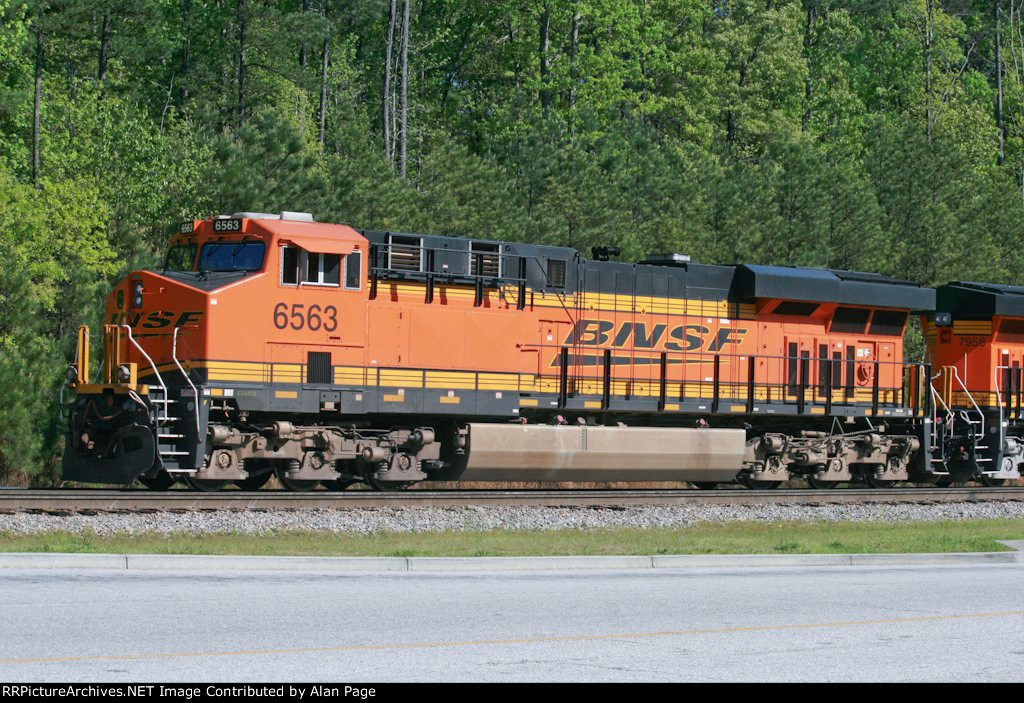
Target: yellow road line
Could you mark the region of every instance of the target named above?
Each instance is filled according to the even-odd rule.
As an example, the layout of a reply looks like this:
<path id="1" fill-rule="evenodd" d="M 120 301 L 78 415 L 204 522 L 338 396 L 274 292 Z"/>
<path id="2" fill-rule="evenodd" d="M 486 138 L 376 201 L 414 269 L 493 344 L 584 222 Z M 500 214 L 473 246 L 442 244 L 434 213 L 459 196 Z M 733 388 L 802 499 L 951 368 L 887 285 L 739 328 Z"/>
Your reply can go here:
<path id="1" fill-rule="evenodd" d="M 113 661 L 171 658 L 187 658 L 295 654 L 369 651 L 431 649 L 457 647 L 528 644 L 555 642 L 576 642 L 735 633 L 780 631 L 943 621 L 985 618 L 1024 616 L 1024 610 L 946 615 L 930 615 L 895 618 L 773 625 L 691 629 L 645 632 L 626 632 L 601 634 L 527 637 L 519 638 L 364 645 L 346 645 L 330 647 L 309 647 L 223 651 L 154 653 L 146 654 L 100 655 L 0 659 L 0 665 L 9 664 L 57 663 Z"/>

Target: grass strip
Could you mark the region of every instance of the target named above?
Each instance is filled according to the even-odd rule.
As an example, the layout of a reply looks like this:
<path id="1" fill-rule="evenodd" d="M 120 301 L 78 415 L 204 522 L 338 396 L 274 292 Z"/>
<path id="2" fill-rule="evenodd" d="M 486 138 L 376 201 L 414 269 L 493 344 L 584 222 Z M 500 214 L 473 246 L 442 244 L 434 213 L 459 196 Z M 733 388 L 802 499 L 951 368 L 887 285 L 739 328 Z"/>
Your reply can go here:
<path id="1" fill-rule="evenodd" d="M 21 552 L 354 556 L 531 556 L 588 555 L 904 553 L 1007 551 L 997 540 L 1024 539 L 1024 521 L 1007 519 L 889 523 L 836 522 L 753 522 L 705 523 L 683 528 L 609 528 L 589 529 L 434 532 L 384 532 L 365 535 L 295 530 L 254 535 L 237 533 L 100 535 L 95 533 L 51 532 L 27 536 L 0 531 L 0 551 Z"/>

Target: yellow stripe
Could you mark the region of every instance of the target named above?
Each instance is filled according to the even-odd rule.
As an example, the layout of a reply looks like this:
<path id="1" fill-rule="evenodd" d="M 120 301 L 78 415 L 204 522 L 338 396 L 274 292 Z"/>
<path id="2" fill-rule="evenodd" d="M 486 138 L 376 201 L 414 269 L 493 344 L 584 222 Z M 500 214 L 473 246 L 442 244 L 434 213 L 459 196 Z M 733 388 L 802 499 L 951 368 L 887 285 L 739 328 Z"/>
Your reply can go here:
<path id="1" fill-rule="evenodd" d="M 960 335 L 990 335 L 992 331 L 992 326 L 991 321 L 987 320 L 979 321 L 968 321 L 954 321 L 953 326 L 953 333 Z"/>
<path id="2" fill-rule="evenodd" d="M 359 367 L 335 367 L 334 372 L 334 383 L 340 385 L 367 385 L 367 369 Z"/>
<path id="3" fill-rule="evenodd" d="M 298 397 L 298 393 L 295 391 L 275 391 L 275 397 L 278 398 L 295 399 Z"/>
<path id="4" fill-rule="evenodd" d="M 395 394 L 383 394 L 383 400 L 387 402 L 404 402 L 404 396 Z"/>
<path id="5" fill-rule="evenodd" d="M 584 401 L 584 408 L 601 408 L 602 404 L 600 401 Z"/>
<path id="6" fill-rule="evenodd" d="M 426 371 L 426 387 L 431 388 L 472 389 L 476 387 L 476 381 L 475 374 L 471 372 L 448 372 Z M 502 391 L 510 386 L 502 386 Z"/>
<path id="7" fill-rule="evenodd" d="M 518 374 L 479 373 L 478 388 L 482 390 L 511 390 L 518 389 L 520 385 L 520 378 Z"/>
<path id="8" fill-rule="evenodd" d="M 439 399 L 440 403 L 445 404 L 459 404 L 461 399 L 457 396 L 441 396 Z"/>
<path id="9" fill-rule="evenodd" d="M 380 369 L 379 385 L 384 386 L 402 386 L 423 388 L 423 372 L 418 370 L 406 370 Z"/>
<path id="10" fill-rule="evenodd" d="M 648 296 L 636 296 L 624 294 L 579 293 L 565 296 L 534 289 L 527 289 L 527 296 L 532 299 L 532 306 L 543 308 L 571 308 L 581 307 L 586 310 L 599 311 L 633 312 L 682 316 L 686 315 L 717 318 L 738 317 L 751 320 L 756 314 L 756 306 L 748 304 L 736 304 L 723 300 L 706 300 Z M 475 289 L 471 286 L 436 285 L 434 295 L 443 295 L 450 299 L 467 301 L 475 298 Z M 402 296 L 423 298 L 426 283 L 389 283 L 384 285 L 386 291 Z M 514 302 L 519 290 L 516 286 L 506 286 L 499 290 L 487 289 L 484 296 L 497 299 L 500 290 L 504 290 L 507 302 Z"/>
<path id="11" fill-rule="evenodd" d="M 539 402 L 537 399 L 524 398 L 519 400 L 520 406 L 524 406 L 531 407 L 538 406 Z"/>
<path id="12" fill-rule="evenodd" d="M 665 411 L 678 411 L 681 406 L 677 403 L 666 403 L 664 407 Z"/>

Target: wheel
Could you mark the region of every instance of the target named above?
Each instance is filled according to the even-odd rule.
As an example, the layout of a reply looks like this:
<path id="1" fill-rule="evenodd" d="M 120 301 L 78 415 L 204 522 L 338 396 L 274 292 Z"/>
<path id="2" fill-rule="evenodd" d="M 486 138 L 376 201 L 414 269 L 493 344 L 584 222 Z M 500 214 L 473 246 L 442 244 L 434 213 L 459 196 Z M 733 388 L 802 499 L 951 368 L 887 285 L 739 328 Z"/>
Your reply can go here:
<path id="1" fill-rule="evenodd" d="M 896 482 L 895 480 L 879 479 L 872 474 L 865 475 L 865 482 L 868 487 L 875 489 L 883 489 L 892 487 Z"/>
<path id="2" fill-rule="evenodd" d="M 372 477 L 367 479 L 367 481 L 374 490 L 382 492 L 390 492 L 399 491 L 416 482 L 388 481 L 381 481 Z"/>
<path id="3" fill-rule="evenodd" d="M 194 490 L 205 492 L 213 492 L 221 490 L 232 483 L 232 481 L 226 480 L 202 479 L 197 479 L 190 475 L 185 475 L 182 480 L 186 485 Z"/>
<path id="4" fill-rule="evenodd" d="M 770 490 L 778 488 L 782 483 L 782 481 L 773 481 L 755 480 L 745 476 L 740 479 L 741 484 L 752 490 Z"/>
<path id="5" fill-rule="evenodd" d="M 317 480 L 308 480 L 292 479 L 287 477 L 287 469 L 279 467 L 276 471 L 276 475 L 279 481 L 285 489 L 294 492 L 308 492 L 314 490 L 320 482 Z"/>
<path id="6" fill-rule="evenodd" d="M 358 482 L 353 479 L 338 479 L 320 482 L 328 491 L 341 491 L 345 490 L 350 486 Z"/>
<path id="7" fill-rule="evenodd" d="M 983 474 L 977 479 L 983 486 L 990 487 L 1000 487 L 1005 485 L 1007 479 L 1001 478 L 995 478 Z"/>
<path id="8" fill-rule="evenodd" d="M 809 486 L 815 489 L 833 489 L 841 482 L 834 480 L 821 480 L 811 476 L 807 476 L 806 479 Z"/>
<path id="9" fill-rule="evenodd" d="M 267 471 L 263 473 L 253 476 L 249 476 L 248 478 L 234 482 L 241 490 L 252 491 L 258 490 L 266 484 L 273 475 L 273 471 Z"/>
<path id="10" fill-rule="evenodd" d="M 142 485 L 151 490 L 167 490 L 173 486 L 177 480 L 167 472 L 162 470 L 154 477 L 139 476 L 137 479 Z"/>
<path id="11" fill-rule="evenodd" d="M 718 487 L 718 482 L 712 482 L 702 481 L 698 482 L 689 482 L 697 488 L 703 490 L 712 490 Z"/>

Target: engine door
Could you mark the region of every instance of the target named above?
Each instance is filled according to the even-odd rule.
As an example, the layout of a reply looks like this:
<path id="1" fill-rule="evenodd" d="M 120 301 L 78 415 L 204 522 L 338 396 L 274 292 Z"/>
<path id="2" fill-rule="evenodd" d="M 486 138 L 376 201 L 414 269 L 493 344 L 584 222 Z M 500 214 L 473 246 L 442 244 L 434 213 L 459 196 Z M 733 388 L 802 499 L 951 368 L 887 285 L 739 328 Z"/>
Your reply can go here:
<path id="1" fill-rule="evenodd" d="M 785 399 L 789 402 L 797 403 L 804 402 L 813 402 L 812 389 L 814 385 L 815 372 L 814 355 L 816 350 L 815 337 L 787 335 L 785 339 L 785 354 L 782 360 Z"/>

